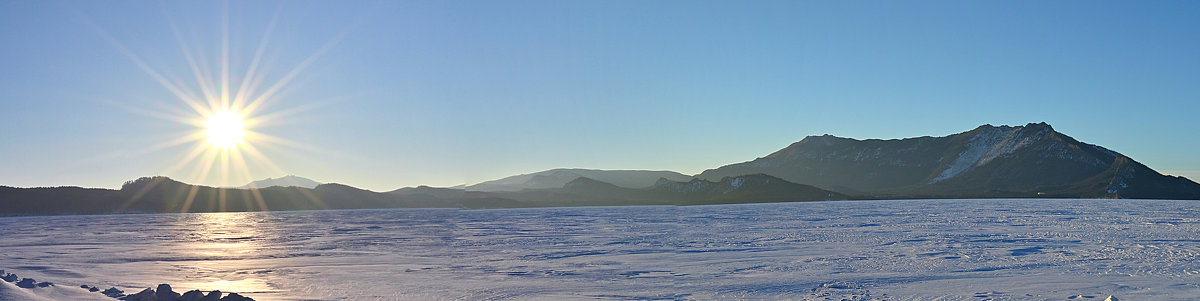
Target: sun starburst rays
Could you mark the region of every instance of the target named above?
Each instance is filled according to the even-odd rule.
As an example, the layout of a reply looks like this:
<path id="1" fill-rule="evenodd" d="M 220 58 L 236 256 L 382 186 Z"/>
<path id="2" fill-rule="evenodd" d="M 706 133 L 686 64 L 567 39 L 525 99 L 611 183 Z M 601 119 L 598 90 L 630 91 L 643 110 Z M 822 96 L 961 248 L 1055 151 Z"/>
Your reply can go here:
<path id="1" fill-rule="evenodd" d="M 230 32 L 238 28 L 231 27 L 228 1 L 220 5 L 220 19 L 203 35 L 194 23 L 180 22 L 164 9 L 170 32 L 178 46 L 181 64 L 156 69 L 150 63 L 160 60 L 147 60 L 106 31 L 86 20 L 96 32 L 141 70 L 174 97 L 175 107 L 153 108 L 163 102 L 153 102 L 148 106 L 134 106 L 114 101 L 110 103 L 134 113 L 189 126 L 193 129 L 137 150 L 138 155 L 172 149 L 187 145 L 178 161 L 170 162 L 162 172 L 167 175 L 181 175 L 182 179 L 220 187 L 238 186 L 252 180 L 256 174 L 287 174 L 269 155 L 295 157 L 292 151 L 331 153 L 335 152 L 264 133 L 261 128 L 291 123 L 296 114 L 325 105 L 331 102 L 295 104 L 280 100 L 297 89 L 303 73 L 346 35 L 349 29 L 333 37 L 310 55 L 280 70 L 269 67 L 275 65 L 271 42 L 283 10 L 283 3 L 278 5 L 258 40 L 251 43 L 233 43 Z M 210 194 L 199 193 L 200 187 L 194 186 L 186 192 L 178 193 L 180 200 L 172 200 L 181 205 L 182 212 L 189 212 L 197 197 Z M 247 208 L 267 211 L 269 205 L 258 190 L 243 192 L 249 194 Z M 243 44 L 256 45 L 249 60 L 235 65 L 233 61 L 244 49 L 236 47 Z M 312 193 L 303 192 L 304 198 L 323 208 L 323 202 Z M 217 202 L 219 212 L 226 208 L 225 192 L 220 192 Z M 212 31 L 220 41 L 205 41 L 200 38 L 207 35 Z M 272 154 L 264 153 L 260 147 L 266 147 Z"/>

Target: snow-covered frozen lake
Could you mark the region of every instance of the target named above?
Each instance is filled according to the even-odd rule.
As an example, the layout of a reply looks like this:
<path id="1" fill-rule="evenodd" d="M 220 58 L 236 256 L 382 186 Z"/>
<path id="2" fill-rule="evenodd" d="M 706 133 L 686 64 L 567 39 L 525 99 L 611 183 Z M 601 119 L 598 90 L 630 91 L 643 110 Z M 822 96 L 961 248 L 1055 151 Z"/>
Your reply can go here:
<path id="1" fill-rule="evenodd" d="M 426 299 L 732 299 L 823 299 L 827 296 L 893 300 L 920 299 L 980 300 L 990 299 L 1101 300 L 1111 294 L 1125 300 L 1200 299 L 1200 203 L 1189 201 L 1104 200 L 920 200 L 916 201 L 852 201 L 680 207 L 609 207 L 488 210 L 380 210 L 28 217 L 0 218 L 0 269 L 64 286 L 92 285 L 123 288 L 130 293 L 161 283 L 170 283 L 179 291 L 194 289 L 232 291 L 261 300 Z"/>

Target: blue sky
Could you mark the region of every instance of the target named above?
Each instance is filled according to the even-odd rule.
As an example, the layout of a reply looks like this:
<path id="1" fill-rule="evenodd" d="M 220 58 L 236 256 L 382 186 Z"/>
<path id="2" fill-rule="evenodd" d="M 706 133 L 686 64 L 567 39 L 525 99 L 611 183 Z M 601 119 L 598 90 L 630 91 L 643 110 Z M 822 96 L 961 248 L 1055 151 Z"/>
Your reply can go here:
<path id="1" fill-rule="evenodd" d="M 290 174 L 382 191 L 421 184 L 447 186 L 560 167 L 673 170 L 689 174 L 766 155 L 808 135 L 830 134 L 856 138 L 897 138 L 958 133 L 985 123 L 1019 125 L 1044 121 L 1079 140 L 1112 148 L 1164 173 L 1200 178 L 1200 126 L 1195 122 L 1200 100 L 1200 2 L 1012 1 L 582 1 L 272 2 L 0 1 L 0 132 L 0 185 L 114 187 L 139 176 L 163 174 L 188 182 L 216 185 Z M 201 161 L 182 164 L 193 144 L 153 147 L 198 130 L 182 120 L 198 115 L 151 73 L 186 91 L 201 91 L 187 54 L 217 82 L 223 61 L 228 61 L 232 92 L 240 87 L 263 44 L 255 75 L 262 80 L 258 93 L 277 82 L 286 83 L 264 103 L 259 115 L 278 116 L 250 129 L 288 142 L 246 141 L 261 150 L 260 158 L 248 158 L 244 172 L 212 172 L 200 178 Z"/>

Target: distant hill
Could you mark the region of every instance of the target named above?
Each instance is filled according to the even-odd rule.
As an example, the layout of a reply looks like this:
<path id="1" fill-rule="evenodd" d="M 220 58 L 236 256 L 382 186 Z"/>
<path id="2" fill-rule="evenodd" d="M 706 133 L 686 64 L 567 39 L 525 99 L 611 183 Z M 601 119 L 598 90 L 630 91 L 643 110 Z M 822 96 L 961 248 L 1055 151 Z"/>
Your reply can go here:
<path id="1" fill-rule="evenodd" d="M 238 187 L 243 189 L 254 188 L 281 187 L 293 187 L 314 188 L 322 184 L 313 180 L 293 175 L 288 175 L 280 178 L 269 178 L 252 182 L 242 186 Z"/>
<path id="2" fill-rule="evenodd" d="M 618 170 L 566 169 L 553 169 L 540 172 L 518 175 L 467 186 L 463 189 L 471 191 L 497 192 L 504 191 L 519 191 L 525 189 L 537 189 L 560 188 L 567 183 L 581 177 L 589 178 L 626 188 L 644 188 L 654 185 L 661 177 L 674 181 L 688 181 L 693 177 L 670 171 Z"/>
<path id="3" fill-rule="evenodd" d="M 682 182 L 661 178 L 652 186 L 638 189 L 621 187 L 608 183 L 585 177 L 578 178 L 566 184 L 562 188 L 544 189 L 530 189 L 514 192 L 494 192 L 490 194 L 503 198 L 518 200 L 527 204 L 537 206 L 594 206 L 617 205 L 689 205 L 810 201 L 823 200 L 846 200 L 848 196 L 807 185 L 793 183 L 771 176 L 760 174 L 722 178 L 718 181 L 693 180 Z"/>
<path id="4" fill-rule="evenodd" d="M 686 182 L 678 182 L 662 179 L 654 186 L 649 189 L 651 193 L 676 199 L 678 204 L 688 205 L 742 203 L 783 202 L 825 200 L 844 200 L 851 197 L 843 194 L 818 188 L 813 186 L 794 183 L 775 177 L 763 174 L 753 174 L 730 177 L 724 177 L 717 181 L 711 181 L 696 179 Z"/>
<path id="5" fill-rule="evenodd" d="M 811 136 L 762 158 L 703 171 L 697 178 L 711 180 L 729 176 L 760 173 L 862 197 L 885 198 L 927 198 L 1046 197 L 1200 199 L 1200 185 L 1185 178 L 1162 175 L 1128 157 L 1102 147 L 1081 142 L 1056 131 L 1046 123 L 1032 123 L 1024 126 L 1000 126 L 984 125 L 970 131 L 943 137 L 924 137 L 890 140 L 860 140 L 830 136 Z"/>

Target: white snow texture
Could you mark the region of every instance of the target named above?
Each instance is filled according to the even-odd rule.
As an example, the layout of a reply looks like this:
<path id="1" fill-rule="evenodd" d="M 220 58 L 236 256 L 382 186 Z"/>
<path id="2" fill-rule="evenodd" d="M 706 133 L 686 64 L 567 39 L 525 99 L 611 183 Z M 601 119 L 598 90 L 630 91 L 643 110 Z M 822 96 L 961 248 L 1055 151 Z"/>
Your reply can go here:
<path id="1" fill-rule="evenodd" d="M 777 299 L 927 300 L 934 299 L 1102 300 L 1111 294 L 1125 300 L 1188 299 L 1200 297 L 1195 278 L 1200 272 L 1200 209 L 1188 201 L 1082 200 L 890 200 L 675 207 L 665 206 L 476 210 L 423 209 L 28 217 L 0 218 L 0 228 L 8 230 L 0 241 L 1 269 L 58 285 L 50 288 L 19 289 L 0 283 L 1 300 L 74 299 L 62 291 L 85 284 L 135 291 L 169 282 L 177 291 L 218 289 L 262 300 L 338 299 L 342 300 L 519 299 Z"/>

